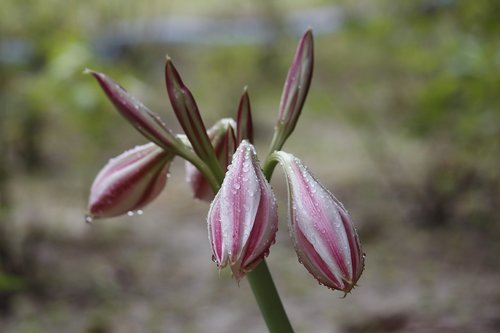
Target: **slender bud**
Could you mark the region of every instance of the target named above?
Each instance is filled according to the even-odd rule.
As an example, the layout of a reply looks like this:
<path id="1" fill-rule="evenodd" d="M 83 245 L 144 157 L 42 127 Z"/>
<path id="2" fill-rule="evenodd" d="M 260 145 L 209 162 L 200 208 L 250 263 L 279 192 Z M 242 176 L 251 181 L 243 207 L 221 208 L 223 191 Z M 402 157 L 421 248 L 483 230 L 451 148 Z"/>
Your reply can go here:
<path id="1" fill-rule="evenodd" d="M 240 99 L 236 120 L 237 124 L 237 135 L 236 135 L 238 143 L 245 139 L 251 143 L 253 143 L 253 124 L 251 112 L 251 108 L 249 96 L 245 86 L 244 92 Z"/>
<path id="2" fill-rule="evenodd" d="M 347 293 L 355 286 L 364 268 L 364 255 L 355 229 L 348 213 L 341 203 L 325 188 L 317 180 L 302 163 L 299 159 L 290 154 L 281 151 L 275 153 L 276 158 L 282 165 L 287 178 L 289 197 L 289 228 L 299 260 L 320 283 L 330 288 L 340 290 Z"/>
<path id="3" fill-rule="evenodd" d="M 211 205 L 208 215 L 208 232 L 213 252 L 213 257 L 219 268 L 229 265 L 235 278 L 239 280 L 248 272 L 257 266 L 269 252 L 269 248 L 274 241 L 278 225 L 277 208 L 274 195 L 260 168 L 254 147 L 244 139 L 235 153 L 231 164 L 227 172 L 222 185 Z"/>
<path id="4" fill-rule="evenodd" d="M 172 160 L 174 155 L 166 151 L 152 143 L 148 143 L 125 152 L 115 158 L 111 159 L 103 169 L 98 174 L 92 185 L 89 200 L 89 219 L 112 217 L 139 210 L 156 198 L 161 192 L 166 185 L 168 169 Z"/>
<path id="5" fill-rule="evenodd" d="M 207 134 L 206 128 L 204 124 L 196 102 L 192 94 L 188 88 L 184 83 L 180 75 L 168 56 L 165 67 L 165 78 L 167 91 L 172 107 L 177 118 L 187 137 L 191 143 L 193 149 L 201 159 L 205 160 L 214 158 L 214 151 Z"/>
<path id="6" fill-rule="evenodd" d="M 302 37 L 298 44 L 294 58 L 290 67 L 288 73 L 284 86 L 280 102 L 278 117 L 276 121 L 275 130 L 272 145 L 272 151 L 281 149 L 286 140 L 294 130 L 307 96 L 312 78 L 314 61 L 314 54 L 312 30 L 308 29 Z"/>
<path id="7" fill-rule="evenodd" d="M 137 99 L 131 95 L 123 88 L 113 80 L 104 74 L 92 70 L 86 69 L 84 73 L 89 73 L 94 76 L 109 99 L 114 105 L 121 115 L 126 119 L 142 134 L 149 140 L 168 150 L 175 150 L 175 147 L 179 144 L 174 135 L 157 114 L 152 112 L 142 103 Z"/>
<path id="8" fill-rule="evenodd" d="M 217 157 L 220 164 L 225 170 L 230 163 L 234 152 L 236 148 L 236 140 L 234 132 L 236 125 L 233 119 L 225 118 L 220 120 L 208 130 L 208 135 L 213 146 Z M 210 202 L 214 198 L 215 194 L 206 178 L 194 165 L 187 161 L 185 162 L 186 179 L 192 190 L 194 198 Z"/>

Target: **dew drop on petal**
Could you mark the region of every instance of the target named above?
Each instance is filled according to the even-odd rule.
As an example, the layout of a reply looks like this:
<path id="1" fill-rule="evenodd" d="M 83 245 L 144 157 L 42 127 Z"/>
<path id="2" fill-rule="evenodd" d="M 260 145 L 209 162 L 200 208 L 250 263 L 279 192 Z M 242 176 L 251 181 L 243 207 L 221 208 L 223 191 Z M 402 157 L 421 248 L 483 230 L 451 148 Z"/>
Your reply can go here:
<path id="1" fill-rule="evenodd" d="M 93 217 L 91 215 L 87 214 L 84 219 L 87 224 L 91 224 L 93 221 Z"/>

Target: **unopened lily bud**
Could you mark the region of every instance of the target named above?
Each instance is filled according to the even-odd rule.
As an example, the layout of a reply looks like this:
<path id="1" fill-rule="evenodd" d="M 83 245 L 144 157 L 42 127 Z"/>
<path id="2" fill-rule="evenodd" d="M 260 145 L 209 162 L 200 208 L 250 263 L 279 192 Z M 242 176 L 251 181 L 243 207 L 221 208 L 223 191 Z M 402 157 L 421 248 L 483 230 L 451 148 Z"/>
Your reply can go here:
<path id="1" fill-rule="evenodd" d="M 208 135 L 213 146 L 218 160 L 220 164 L 225 170 L 230 163 L 234 152 L 236 148 L 236 140 L 234 131 L 236 127 L 236 124 L 234 120 L 229 118 L 223 118 L 208 130 Z M 186 179 L 192 190 L 194 198 L 210 202 L 214 198 L 215 194 L 206 178 L 194 165 L 187 161 L 185 162 Z"/>
<path id="2" fill-rule="evenodd" d="M 168 169 L 174 156 L 170 153 L 152 143 L 148 143 L 127 151 L 116 157 L 111 159 L 99 173 L 93 183 L 91 189 L 89 200 L 89 212 L 88 219 L 103 218 L 118 216 L 129 212 L 133 212 L 141 209 L 157 197 L 166 185 Z"/>
<path id="3" fill-rule="evenodd" d="M 283 167 L 287 178 L 289 197 L 289 228 L 299 260 L 320 283 L 330 288 L 339 290 L 348 293 L 356 284 L 364 268 L 364 255 L 355 229 L 348 213 L 341 203 L 324 187 L 318 181 L 303 164 L 299 159 L 290 154 L 281 151 L 274 154 Z"/>
<path id="4" fill-rule="evenodd" d="M 254 147 L 244 139 L 234 154 L 232 162 L 227 172 L 222 185 L 211 205 L 208 215 L 208 232 L 213 252 L 213 257 L 219 268 L 229 265 L 234 277 L 238 280 L 258 265 L 269 252 L 270 247 L 274 241 L 278 225 L 277 208 L 275 198 L 270 186 L 263 174 L 258 161 Z"/>
<path id="5" fill-rule="evenodd" d="M 174 151 L 179 144 L 174 135 L 158 115 L 149 110 L 144 104 L 131 95 L 111 78 L 102 73 L 87 69 L 83 72 L 92 74 L 96 79 L 109 99 L 115 106 L 121 115 L 126 119 L 142 134 L 149 140 L 166 149 Z"/>
<path id="6" fill-rule="evenodd" d="M 306 99 L 308 93 L 312 78 L 314 63 L 314 50 L 312 30 L 308 29 L 302 37 L 298 44 L 294 58 L 290 67 L 288 73 L 284 86 L 280 102 L 278 117 L 276 122 L 274 135 L 271 146 L 271 151 L 280 150 L 286 140 L 294 130 Z"/>

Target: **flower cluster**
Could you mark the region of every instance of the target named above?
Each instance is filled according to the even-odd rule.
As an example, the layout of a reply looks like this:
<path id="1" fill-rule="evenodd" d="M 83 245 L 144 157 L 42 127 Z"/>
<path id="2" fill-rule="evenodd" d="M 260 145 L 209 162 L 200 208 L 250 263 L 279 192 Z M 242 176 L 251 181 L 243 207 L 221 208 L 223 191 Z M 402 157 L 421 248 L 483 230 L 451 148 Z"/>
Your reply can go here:
<path id="1" fill-rule="evenodd" d="M 106 75 L 90 70 L 85 71 L 94 76 L 110 100 L 121 114 L 126 119 L 151 142 L 128 151 L 110 160 L 98 175 L 91 187 L 88 220 L 117 216 L 139 210 L 156 198 L 165 186 L 170 163 L 177 156 L 186 160 L 187 181 L 195 198 L 211 202 L 207 220 L 209 237 L 215 261 L 220 269 L 229 266 L 237 281 L 260 264 L 274 242 L 278 225 L 277 204 L 269 182 L 276 165 L 281 164 L 287 181 L 289 210 L 288 225 L 299 260 L 322 285 L 348 293 L 356 284 L 364 268 L 364 257 L 356 231 L 346 209 L 310 172 L 298 158 L 281 150 L 285 142 L 295 128 L 308 92 L 313 72 L 313 34 L 309 29 L 301 38 L 285 82 L 269 153 L 261 166 L 253 144 L 253 128 L 249 96 L 245 88 L 239 103 L 235 119 L 222 119 L 207 130 L 195 100 L 171 60 L 167 57 L 165 72 L 166 89 L 174 112 L 183 130 L 184 134 L 174 134 L 159 117 Z"/>

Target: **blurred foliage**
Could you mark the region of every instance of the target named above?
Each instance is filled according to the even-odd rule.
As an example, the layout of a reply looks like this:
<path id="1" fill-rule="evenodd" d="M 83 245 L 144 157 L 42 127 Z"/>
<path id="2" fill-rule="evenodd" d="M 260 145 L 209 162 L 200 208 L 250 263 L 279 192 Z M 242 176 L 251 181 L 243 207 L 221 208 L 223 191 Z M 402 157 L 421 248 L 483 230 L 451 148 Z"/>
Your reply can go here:
<path id="1" fill-rule="evenodd" d="M 500 162 L 500 63 L 500 22 L 497 17 L 500 7 L 499 1 L 489 1 L 429 0 L 404 2 L 380 1 L 353 5 L 346 4 L 347 16 L 344 28 L 336 37 L 329 59 L 319 59 L 321 68 L 329 67 L 336 76 L 333 97 L 335 111 L 363 128 L 367 146 L 398 194 L 406 191 L 417 202 L 418 219 L 429 224 L 440 224 L 459 219 L 468 219 L 472 222 L 492 222 L 499 217 L 494 208 L 500 203 L 498 166 Z M 421 158 L 428 161 L 425 176 L 412 184 L 413 168 L 402 160 L 401 154 L 393 149 L 397 144 L 385 142 L 383 132 L 399 133 L 407 138 L 420 140 L 427 148 L 427 154 Z M 332 93 L 332 88 L 319 87 Z"/>
<path id="2" fill-rule="evenodd" d="M 281 30 L 281 16 L 292 10 L 324 5 L 331 5 L 331 1 L 262 1 L 240 4 L 227 0 L 209 1 L 97 1 L 29 0 L 23 1 L 3 0 L 0 15 L 0 78 L 0 156 L 0 285 L 0 295 L 27 288 L 26 277 L 32 264 L 16 265 L 15 255 L 9 250 L 5 229 L 10 205 L 8 180 L 14 176 L 39 174 L 70 178 L 76 174 L 88 181 L 105 159 L 143 140 L 121 120 L 92 79 L 81 74 L 86 66 L 107 73 L 167 120 L 171 119 L 162 76 L 164 55 L 170 54 L 193 92 L 209 126 L 218 118 L 234 115 L 243 86 L 248 85 L 258 130 L 270 136 L 282 86 L 297 38 Z M 350 122 L 362 134 L 368 152 L 381 169 L 397 199 L 411 207 L 411 219 L 434 225 L 460 220 L 489 225 L 498 220 L 498 206 L 500 202 L 500 92 L 500 2 L 495 0 L 475 1 L 471 0 L 353 1 L 336 1 L 345 14 L 341 29 L 332 33 L 316 35 L 316 71 L 304 116 L 319 122 L 334 115 L 339 121 Z M 121 22 L 138 18 L 188 14 L 221 17 L 267 16 L 277 38 L 271 43 L 260 45 L 164 45 L 140 43 L 111 60 L 98 51 L 96 44 L 102 34 Z M 428 149 L 420 158 L 426 162 L 423 175 L 415 178 L 413 166 L 406 163 L 395 142 L 387 142 L 386 133 L 401 140 L 415 141 Z"/>

